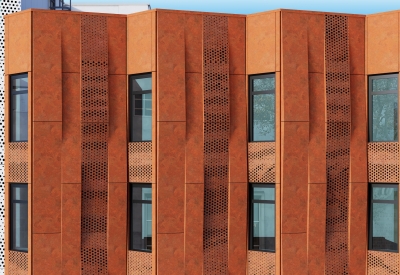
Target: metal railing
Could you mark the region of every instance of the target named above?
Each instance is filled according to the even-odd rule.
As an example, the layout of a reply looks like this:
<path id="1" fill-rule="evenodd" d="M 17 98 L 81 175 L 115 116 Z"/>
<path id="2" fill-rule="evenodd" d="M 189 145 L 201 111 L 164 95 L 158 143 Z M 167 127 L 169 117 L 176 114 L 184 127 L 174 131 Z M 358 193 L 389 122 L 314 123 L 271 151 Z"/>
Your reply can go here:
<path id="1" fill-rule="evenodd" d="M 64 10 L 71 11 L 71 0 L 50 0 L 50 3 L 49 8 L 52 10 Z"/>

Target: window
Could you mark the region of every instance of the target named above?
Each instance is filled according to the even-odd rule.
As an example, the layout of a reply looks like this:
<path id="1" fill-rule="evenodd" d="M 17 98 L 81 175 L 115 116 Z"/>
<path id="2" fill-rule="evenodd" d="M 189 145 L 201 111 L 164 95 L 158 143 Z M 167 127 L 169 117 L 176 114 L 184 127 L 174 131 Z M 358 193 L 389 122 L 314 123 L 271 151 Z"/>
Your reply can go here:
<path id="1" fill-rule="evenodd" d="M 275 184 L 252 184 L 250 194 L 251 198 L 250 209 L 250 234 L 249 249 L 252 250 L 266 251 L 275 252 Z"/>
<path id="2" fill-rule="evenodd" d="M 151 73 L 146 73 L 148 74 L 132 75 L 129 78 L 129 106 L 130 128 L 130 142 L 151 141 L 152 139 L 152 82 Z"/>
<path id="3" fill-rule="evenodd" d="M 250 76 L 249 82 L 250 86 L 249 89 L 250 93 L 249 100 L 250 105 L 249 110 L 250 141 L 275 141 L 275 74 L 265 74 L 263 75 L 258 75 Z"/>
<path id="4" fill-rule="evenodd" d="M 151 184 L 136 184 L 131 184 L 131 196 L 130 219 L 130 250 L 148 251 L 149 253 L 152 249 L 152 193 Z"/>
<path id="5" fill-rule="evenodd" d="M 24 252 L 28 252 L 28 188 L 27 184 L 10 184 L 10 223 L 10 234 L 11 240 L 10 249 L 12 250 Z"/>
<path id="6" fill-rule="evenodd" d="M 391 74 L 389 75 L 384 75 L 370 76 L 369 79 L 369 140 L 374 142 L 381 141 L 383 142 L 398 141 L 398 74 Z"/>
<path id="7" fill-rule="evenodd" d="M 398 228 L 398 184 L 370 184 L 370 217 L 369 240 L 369 249 L 374 250 L 398 252 L 398 237 L 399 233 Z"/>
<path id="8" fill-rule="evenodd" d="M 11 76 L 10 77 L 10 140 L 12 142 L 26 142 L 28 139 L 28 75 L 25 73 Z"/>

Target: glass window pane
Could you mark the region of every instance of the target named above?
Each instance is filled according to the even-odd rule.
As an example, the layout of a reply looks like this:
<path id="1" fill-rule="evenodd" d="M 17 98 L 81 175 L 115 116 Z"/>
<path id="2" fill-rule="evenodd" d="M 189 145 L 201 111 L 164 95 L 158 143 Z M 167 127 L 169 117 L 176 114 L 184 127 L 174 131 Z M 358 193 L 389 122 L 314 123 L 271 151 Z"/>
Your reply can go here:
<path id="1" fill-rule="evenodd" d="M 372 82 L 372 90 L 373 92 L 386 91 L 397 91 L 398 89 L 398 79 L 397 77 L 393 77 L 391 78 L 387 78 L 373 79 Z"/>
<path id="2" fill-rule="evenodd" d="M 397 201 L 398 199 L 398 188 L 396 187 L 373 187 L 373 194 L 372 199 L 375 200 L 393 200 Z"/>
<path id="3" fill-rule="evenodd" d="M 12 200 L 22 200 L 27 201 L 28 199 L 28 191 L 27 187 L 19 186 L 13 186 L 12 189 Z"/>
<path id="4" fill-rule="evenodd" d="M 142 191 L 142 200 L 150 200 L 151 202 L 152 196 L 152 188 L 143 188 Z"/>
<path id="5" fill-rule="evenodd" d="M 27 74 L 11 76 L 11 84 L 10 107 L 11 111 L 10 124 L 11 142 L 27 141 L 28 137 L 28 78 Z"/>
<path id="6" fill-rule="evenodd" d="M 253 246 L 252 249 L 259 250 L 275 250 L 275 204 L 253 203 L 253 225 L 252 223 L 253 230 L 253 238 L 252 242 Z"/>
<path id="7" fill-rule="evenodd" d="M 253 92 L 265 91 L 274 90 L 275 88 L 275 78 L 273 77 L 269 77 L 267 78 L 253 79 Z"/>
<path id="8" fill-rule="evenodd" d="M 252 105 L 253 119 L 252 123 L 253 129 L 253 141 L 271 141 L 275 140 L 275 94 L 260 94 L 258 95 L 253 95 L 253 107 Z"/>
<path id="9" fill-rule="evenodd" d="M 27 203 L 13 203 L 13 217 L 12 224 L 13 222 L 12 243 L 12 249 L 18 250 L 27 251 L 28 245 L 28 207 Z"/>
<path id="10" fill-rule="evenodd" d="M 383 250 L 398 250 L 398 219 L 397 204 L 373 203 L 372 206 L 372 213 L 373 217 L 372 222 L 372 249 Z"/>
<path id="11" fill-rule="evenodd" d="M 275 199 L 275 188 L 261 187 L 254 187 L 253 190 L 253 199 L 256 200 L 270 200 L 274 201 Z"/>
<path id="12" fill-rule="evenodd" d="M 397 94 L 383 94 L 381 95 L 373 95 L 372 98 L 372 128 L 373 126 L 372 133 L 372 141 L 398 141 L 398 98 Z"/>
<path id="13" fill-rule="evenodd" d="M 149 92 L 148 94 L 139 94 L 133 95 L 131 102 L 131 114 L 130 118 L 131 122 L 130 133 L 131 141 L 151 141 L 152 137 L 152 96 Z"/>
<path id="14" fill-rule="evenodd" d="M 133 92 L 137 92 L 148 91 L 152 89 L 152 81 L 151 77 L 147 77 L 149 78 L 138 78 L 140 79 L 131 78 L 131 88 Z"/>

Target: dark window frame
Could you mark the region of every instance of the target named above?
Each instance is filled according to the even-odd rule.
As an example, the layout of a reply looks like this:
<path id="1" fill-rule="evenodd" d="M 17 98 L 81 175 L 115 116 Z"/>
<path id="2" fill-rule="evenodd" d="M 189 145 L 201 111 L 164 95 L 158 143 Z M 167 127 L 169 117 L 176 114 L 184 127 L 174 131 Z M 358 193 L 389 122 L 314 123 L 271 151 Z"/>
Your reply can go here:
<path id="1" fill-rule="evenodd" d="M 9 222 L 9 250 L 14 251 L 26 253 L 28 253 L 29 246 L 26 250 L 20 249 L 13 247 L 13 239 L 14 235 L 13 220 L 13 203 L 16 202 L 25 203 L 28 205 L 29 196 L 27 200 L 13 200 L 12 196 L 13 194 L 13 187 L 22 187 L 26 188 L 28 193 L 28 184 L 26 183 L 9 183 L 10 192 L 9 193 L 9 211 L 10 215 Z M 29 219 L 29 215 L 27 218 Z"/>
<path id="2" fill-rule="evenodd" d="M 133 203 L 137 203 L 148 204 L 152 205 L 152 200 L 133 200 L 132 197 L 132 188 L 134 187 L 151 188 L 152 190 L 152 184 L 150 183 L 140 183 L 130 182 L 129 185 L 129 242 L 129 246 L 128 250 L 133 251 L 137 251 L 141 252 L 152 253 L 152 248 L 151 250 L 141 249 L 134 249 L 132 248 L 133 244 L 133 242 L 132 235 L 133 237 L 132 228 L 132 214 L 131 216 Z M 152 219 L 152 227 L 154 226 L 153 223 L 153 216 Z M 153 235 L 152 238 L 153 240 Z"/>
<path id="3" fill-rule="evenodd" d="M 146 140 L 134 141 L 131 135 L 131 131 L 133 127 L 131 123 L 132 118 L 134 114 L 134 108 L 131 108 L 134 99 L 133 95 L 152 94 L 152 92 L 153 86 L 151 90 L 145 90 L 138 92 L 136 92 L 132 91 L 133 80 L 147 78 L 151 78 L 152 80 L 152 74 L 150 71 L 149 73 L 145 73 L 135 74 L 129 75 L 128 92 L 128 118 L 129 124 L 128 122 L 129 128 L 129 142 L 151 142 L 154 137 L 152 135 L 152 139 L 148 140 Z M 153 112 L 152 115 L 153 117 Z"/>
<path id="4" fill-rule="evenodd" d="M 372 89 L 373 88 L 372 81 L 377 79 L 381 79 L 397 77 L 399 82 L 399 73 L 389 73 L 387 74 L 368 75 L 368 128 L 369 126 L 368 133 L 368 141 L 371 142 L 399 142 L 399 133 L 397 140 L 389 141 L 387 141 L 373 140 L 373 102 L 372 97 L 373 95 L 394 94 L 398 94 L 399 87 L 399 83 L 398 84 L 398 90 L 396 91 L 390 91 L 392 90 L 385 91 L 373 92 Z M 397 114 L 397 123 L 398 127 L 397 131 L 399 132 L 399 111 Z M 398 101 L 399 103 L 399 99 L 398 97 Z"/>
<path id="5" fill-rule="evenodd" d="M 13 127 L 12 122 L 12 101 L 13 95 L 24 94 L 28 94 L 29 90 L 29 76 L 27 72 L 23 72 L 25 73 L 21 73 L 9 75 L 9 80 L 8 78 L 9 84 L 9 118 L 10 116 L 9 123 L 9 141 L 12 142 L 28 142 L 28 140 L 21 140 L 15 141 L 17 140 L 12 140 Z M 12 82 L 13 78 L 25 78 L 21 76 L 26 76 L 26 77 L 28 80 L 28 85 L 27 89 L 22 92 L 13 92 L 12 89 Z M 29 110 L 29 105 L 28 108 Z"/>
<path id="6" fill-rule="evenodd" d="M 399 197 L 397 201 L 397 203 L 394 199 L 393 201 L 388 200 L 373 200 L 373 192 L 372 192 L 374 187 L 386 187 L 391 188 L 396 187 L 399 192 L 399 184 L 397 183 L 369 183 L 368 190 L 368 250 L 372 251 L 387 252 L 395 253 L 399 253 L 399 248 L 400 240 L 398 240 L 397 250 L 393 250 L 375 249 L 372 248 L 373 230 L 373 216 L 372 207 L 373 203 L 383 203 L 390 204 L 393 202 L 393 204 L 397 205 L 397 213 L 399 213 Z M 399 217 L 397 220 L 397 229 L 399 225 Z"/>
<path id="7" fill-rule="evenodd" d="M 248 114 L 249 120 L 249 129 L 248 127 L 249 135 L 249 142 L 275 142 L 276 140 L 276 80 L 275 73 L 261 73 L 263 74 L 259 74 L 249 75 L 249 81 L 248 85 L 249 91 L 249 110 Z M 275 117 L 274 124 L 275 134 L 273 140 L 266 140 L 254 141 L 253 132 L 253 116 L 254 118 L 253 109 L 253 97 L 254 95 L 258 95 L 260 94 L 272 94 L 275 96 L 274 101 L 274 109 Z M 255 92 L 253 90 L 253 80 L 256 79 L 263 79 L 266 78 L 274 78 L 275 80 L 275 86 L 274 90 L 259 91 Z"/>
<path id="8" fill-rule="evenodd" d="M 249 195 L 250 193 L 249 200 L 249 220 L 248 224 L 249 228 L 249 235 L 248 248 L 250 251 L 265 252 L 275 253 L 276 251 L 276 184 L 274 183 L 250 183 L 249 186 Z M 253 225 L 254 217 L 253 204 L 256 203 L 273 204 L 274 206 L 275 211 L 274 216 L 274 223 L 275 229 L 274 227 L 275 237 L 274 235 L 275 241 L 274 250 L 268 249 L 264 249 L 262 250 L 253 248 Z M 254 200 L 254 187 L 257 187 L 270 188 L 274 189 L 274 201 L 268 200 Z"/>

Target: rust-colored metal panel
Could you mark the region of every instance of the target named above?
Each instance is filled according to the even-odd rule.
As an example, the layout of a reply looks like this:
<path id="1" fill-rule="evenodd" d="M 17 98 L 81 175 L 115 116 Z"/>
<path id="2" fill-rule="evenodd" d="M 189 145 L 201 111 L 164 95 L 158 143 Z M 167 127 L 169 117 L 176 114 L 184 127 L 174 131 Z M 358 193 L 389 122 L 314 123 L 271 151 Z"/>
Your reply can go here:
<path id="1" fill-rule="evenodd" d="M 81 262 L 80 258 L 81 244 L 81 240 L 79 237 L 81 234 L 81 184 L 62 184 L 62 221 L 61 238 L 62 260 L 62 275 L 81 275 Z"/>
<path id="2" fill-rule="evenodd" d="M 319 275 L 325 273 L 325 246 L 326 214 L 326 184 L 308 184 L 308 196 L 309 200 L 308 207 L 308 226 L 307 230 L 308 238 L 307 237 L 308 243 L 307 249 L 308 251 L 308 271 L 310 275 Z"/>
<path id="3" fill-rule="evenodd" d="M 229 100 L 230 104 L 230 122 L 229 159 L 229 182 L 247 182 L 248 178 L 247 173 L 248 168 L 247 165 L 247 134 L 248 130 L 247 125 L 247 108 L 245 108 L 246 104 L 246 75 L 230 75 L 229 80 L 229 84 L 230 96 Z"/>
<path id="4" fill-rule="evenodd" d="M 230 136 L 229 93 L 229 56 L 228 33 L 228 18 L 224 16 L 203 15 L 203 74 L 204 96 L 204 158 L 205 172 L 204 219 L 204 232 L 203 239 L 204 245 L 203 249 L 204 253 L 204 274 L 221 274 L 228 273 L 228 192 L 229 170 L 229 140 Z"/>
<path id="5" fill-rule="evenodd" d="M 276 145 L 275 142 L 252 142 L 248 144 L 248 163 L 249 167 L 248 170 L 249 178 L 249 182 L 256 183 L 274 183 L 276 178 L 275 161 L 275 149 Z"/>
<path id="6" fill-rule="evenodd" d="M 28 183 L 28 142 L 9 142 L 8 145 L 8 177 L 7 182 L 22 183 Z"/>
<path id="7" fill-rule="evenodd" d="M 275 133 L 276 137 L 275 138 L 275 182 L 277 183 L 281 183 L 281 136 L 282 138 L 281 129 L 281 73 L 276 71 L 275 76 L 276 82 L 275 95 L 275 116 L 276 114 L 275 123 L 275 128 L 276 126 Z M 279 266 L 279 263 L 276 265 Z"/>
<path id="8" fill-rule="evenodd" d="M 186 130 L 186 160 L 185 162 L 186 176 L 185 183 L 204 183 L 204 154 L 203 150 L 204 146 L 204 138 L 203 125 L 204 121 L 203 102 L 202 75 L 195 73 L 187 73 L 186 76 Z"/>
<path id="9" fill-rule="evenodd" d="M 62 68 L 61 31 L 57 19 L 58 14 L 46 12 L 34 11 L 32 23 L 33 25 L 32 38 L 33 48 L 32 46 L 33 80 L 33 121 L 62 121 Z"/>
<path id="10" fill-rule="evenodd" d="M 152 60 L 155 55 L 155 50 L 153 53 L 152 45 L 155 41 L 152 41 L 152 31 L 153 33 L 152 24 L 153 24 L 152 15 L 156 13 L 155 11 L 129 15 L 127 18 L 127 73 L 130 74 L 143 73 L 152 71 Z"/>
<path id="11" fill-rule="evenodd" d="M 281 11 L 279 10 L 275 12 L 275 57 L 275 69 L 277 72 L 281 71 Z M 276 265 L 278 267 L 279 265 L 280 264 Z"/>
<path id="12" fill-rule="evenodd" d="M 59 28 L 61 28 L 61 34 L 62 68 L 62 72 L 75 73 L 80 73 L 81 63 L 80 65 L 81 35 L 81 17 L 79 14 L 67 13 L 63 13 L 61 14 L 57 14 L 57 23 Z"/>
<path id="13" fill-rule="evenodd" d="M 204 218 L 203 214 L 204 208 L 204 184 L 185 184 L 185 228 L 184 232 L 185 246 L 185 274 L 196 274 L 203 275 L 203 222 Z"/>
<path id="14" fill-rule="evenodd" d="M 340 15 L 325 15 L 325 27 L 326 31 L 325 42 L 325 64 L 326 92 L 327 134 L 326 164 L 327 174 L 327 200 L 326 223 L 326 252 L 325 256 L 326 275 L 344 274 L 348 274 L 349 258 L 348 233 L 349 211 L 349 184 L 351 115 L 350 82 L 350 71 L 348 25 L 348 17 Z"/>
<path id="15" fill-rule="evenodd" d="M 185 14 L 177 12 L 165 11 L 157 11 L 157 71 L 157 121 L 185 121 L 186 117 L 185 94 Z"/>
<path id="16" fill-rule="evenodd" d="M 355 74 L 364 75 L 366 70 L 365 69 L 365 24 L 366 18 L 358 16 L 357 17 L 353 16 L 348 16 L 349 36 L 349 41 L 350 63 L 350 73 Z"/>
<path id="17" fill-rule="evenodd" d="M 326 100 L 324 79 L 324 75 L 319 73 L 309 73 L 310 101 L 310 128 L 308 161 L 309 165 L 309 183 L 326 183 L 326 122 Z"/>
<path id="18" fill-rule="evenodd" d="M 248 269 L 247 274 L 252 275 L 274 275 L 276 274 L 275 267 L 275 262 L 276 264 L 275 257 L 275 253 L 264 252 L 252 251 L 248 251 L 248 257 L 247 255 L 248 263 Z"/>
<path id="19" fill-rule="evenodd" d="M 108 181 L 117 183 L 127 182 L 128 178 L 128 155 L 126 149 L 128 145 L 127 136 L 127 92 L 127 79 L 126 75 L 109 75 L 109 115 L 110 113 L 109 122 L 108 153 L 108 160 L 109 166 L 108 177 L 109 177 Z"/>
<path id="20" fill-rule="evenodd" d="M 32 227 L 33 233 L 42 233 L 40 234 L 61 232 L 61 157 L 62 135 L 62 122 L 33 122 L 33 179 L 32 184 L 34 185 L 33 189 L 32 200 L 33 209 L 32 218 Z M 33 246 L 33 253 L 39 253 L 44 248 L 39 246 Z M 61 247 L 61 242 L 57 244 Z"/>
<path id="21" fill-rule="evenodd" d="M 281 234 L 282 241 L 281 254 L 281 274 L 285 274 L 308 275 L 307 256 L 307 233 L 300 233 L 296 234 Z"/>
<path id="22" fill-rule="evenodd" d="M 399 142 L 372 142 L 368 144 L 368 182 L 385 183 L 391 183 L 399 181 Z"/>
<path id="23" fill-rule="evenodd" d="M 152 273 L 152 253 L 141 252 L 137 251 L 128 251 L 128 275 L 151 275 Z"/>
<path id="24" fill-rule="evenodd" d="M 9 256 L 9 259 L 7 263 L 8 274 L 13 275 L 28 275 L 28 253 L 26 253 L 15 251 L 10 251 L 8 252 Z"/>
<path id="25" fill-rule="evenodd" d="M 248 186 L 247 181 L 242 183 L 229 183 L 229 207 L 228 240 L 228 270 L 229 274 L 246 274 L 247 258 L 247 227 L 246 227 L 248 210 L 246 206 L 248 202 Z"/>
<path id="26" fill-rule="evenodd" d="M 184 233 L 177 233 L 175 234 L 157 234 L 157 241 L 158 245 L 157 254 L 157 270 L 159 270 L 159 274 L 185 274 L 184 265 Z"/>
<path id="27" fill-rule="evenodd" d="M 203 55 L 202 48 L 203 30 L 202 32 L 203 20 L 203 16 L 199 14 L 187 13 L 185 15 L 185 73 L 202 73 L 202 57 Z M 197 83 L 201 86 L 201 80 Z M 188 77 L 188 75 L 185 76 Z"/>
<path id="28" fill-rule="evenodd" d="M 324 74 L 324 38 L 325 34 L 324 19 L 324 14 L 317 14 L 313 13 L 307 15 L 308 25 L 307 39 L 308 45 L 308 69 L 309 73 L 319 73 Z M 311 94 L 310 96 L 310 102 L 311 100 Z"/>
<path id="29" fill-rule="evenodd" d="M 6 74 L 11 74 L 27 72 L 32 70 L 32 11 L 26 11 L 6 16 L 5 20 L 6 28 L 6 45 L 7 43 L 5 54 L 6 52 Z"/>
<path id="30" fill-rule="evenodd" d="M 298 12 L 282 11 L 282 61 L 282 74 L 281 101 L 282 110 L 281 117 L 282 121 L 309 121 L 309 94 L 308 71 L 308 52 L 307 29 L 307 15 Z"/>
<path id="31" fill-rule="evenodd" d="M 127 18 L 125 17 L 107 16 L 108 36 L 108 46 L 109 64 L 108 69 L 110 75 L 119 74 L 126 75 L 127 71 Z"/>
<path id="32" fill-rule="evenodd" d="M 32 274 L 61 274 L 61 233 L 54 233 L 52 234 L 33 234 L 33 247 L 32 268 Z"/>
<path id="33" fill-rule="evenodd" d="M 370 251 L 370 249 L 367 253 L 368 263 L 367 270 L 367 274 L 369 275 L 384 274 L 393 274 L 397 275 L 400 274 L 399 267 L 400 262 L 399 261 L 399 257 L 398 253 L 394 253 L 377 251 Z"/>
<path id="34" fill-rule="evenodd" d="M 130 142 L 128 145 L 129 157 L 128 155 L 129 161 L 129 182 L 151 183 L 152 179 L 152 142 Z"/>
<path id="35" fill-rule="evenodd" d="M 366 42 L 367 46 L 367 71 L 366 69 L 367 74 L 373 74 L 393 72 L 399 72 L 399 18 L 398 13 L 386 13 L 384 14 L 368 16 L 367 17 L 366 25 L 367 23 L 366 34 L 367 38 Z"/>
<path id="36" fill-rule="evenodd" d="M 230 16 L 228 19 L 228 29 L 229 51 L 229 71 L 231 75 L 235 74 L 238 75 L 238 74 L 242 75 L 246 74 L 246 18 L 242 16 Z"/>
<path id="37" fill-rule="evenodd" d="M 128 222 L 127 218 L 128 194 L 128 187 L 126 182 L 121 183 L 109 183 L 108 194 L 108 235 L 107 245 L 108 247 L 108 270 L 109 274 L 126 274 L 127 260 L 127 238 Z"/>
<path id="38" fill-rule="evenodd" d="M 61 183 L 81 183 L 81 156 L 80 115 L 80 74 L 76 73 L 63 73 L 62 112 L 63 123 L 62 124 L 62 140 L 61 171 Z"/>
<path id="39" fill-rule="evenodd" d="M 309 127 L 308 122 L 282 122 L 282 161 L 281 159 L 282 170 L 281 197 L 282 201 L 281 210 L 281 227 L 282 233 L 294 233 L 307 232 L 307 201 L 308 189 L 307 185 L 308 181 L 308 157 Z M 290 265 L 290 263 L 285 264 Z"/>
<path id="40" fill-rule="evenodd" d="M 276 12 L 268 12 L 270 13 L 265 13 L 247 16 L 246 22 L 247 50 L 247 56 L 246 60 L 247 66 L 247 74 L 253 74 L 270 72 L 274 72 L 276 67 L 276 26 Z"/>

